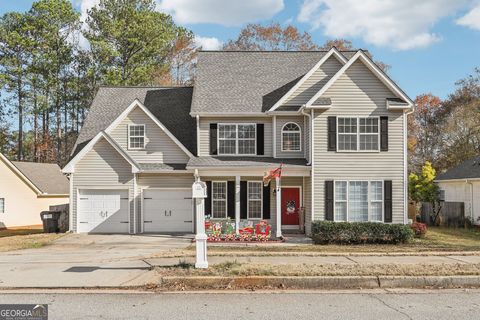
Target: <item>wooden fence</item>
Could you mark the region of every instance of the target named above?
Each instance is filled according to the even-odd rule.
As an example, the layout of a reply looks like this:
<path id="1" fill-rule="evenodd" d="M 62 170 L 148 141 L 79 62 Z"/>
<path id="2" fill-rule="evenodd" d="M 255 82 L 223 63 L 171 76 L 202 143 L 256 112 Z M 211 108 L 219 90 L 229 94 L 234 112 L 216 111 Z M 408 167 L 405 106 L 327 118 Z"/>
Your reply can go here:
<path id="1" fill-rule="evenodd" d="M 456 227 L 465 227 L 465 210 L 463 202 L 441 202 L 441 207 L 439 216 L 437 221 L 441 226 Z M 422 203 L 421 214 L 421 220 L 429 225 L 433 225 L 433 209 L 431 203 Z"/>

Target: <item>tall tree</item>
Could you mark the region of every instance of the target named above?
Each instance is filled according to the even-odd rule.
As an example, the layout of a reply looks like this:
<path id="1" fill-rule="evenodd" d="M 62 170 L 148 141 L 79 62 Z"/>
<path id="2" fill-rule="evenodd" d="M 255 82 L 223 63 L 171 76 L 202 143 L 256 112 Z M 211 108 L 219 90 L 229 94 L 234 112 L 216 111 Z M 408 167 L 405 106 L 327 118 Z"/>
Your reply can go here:
<path id="1" fill-rule="evenodd" d="M 444 116 L 445 120 L 442 126 L 443 137 L 443 151 L 441 155 L 438 167 L 442 170 L 456 165 L 463 161 L 480 154 L 480 68 L 476 68 L 473 74 L 457 82 L 457 88 L 454 93 L 449 96 L 444 103 Z"/>
<path id="2" fill-rule="evenodd" d="M 55 122 L 57 161 L 61 161 L 62 130 L 62 108 L 67 109 L 67 104 L 64 97 L 66 82 L 70 72 L 70 68 L 74 58 L 73 53 L 73 44 L 71 40 L 74 34 L 80 27 L 79 13 L 74 10 L 70 1 L 66 0 L 39 0 L 33 4 L 29 14 L 31 15 L 35 28 L 39 34 L 39 39 L 46 48 L 37 54 L 42 55 L 44 75 L 52 89 L 52 93 L 55 113 Z M 66 109 L 63 114 L 67 114 Z M 63 119 L 65 123 L 68 119 Z"/>
<path id="3" fill-rule="evenodd" d="M 410 171 L 418 171 L 427 161 L 437 168 L 438 166 L 438 160 L 441 153 L 443 143 L 442 134 L 442 127 L 440 124 L 443 120 L 443 105 L 441 99 L 431 94 L 418 95 L 415 100 L 416 106 L 414 113 L 410 114 L 408 118 L 408 137 L 409 159 Z"/>
<path id="4" fill-rule="evenodd" d="M 28 34 L 28 25 L 26 15 L 19 13 L 14 12 L 3 15 L 0 19 L 0 83 L 2 88 L 9 94 L 7 98 L 15 107 L 18 118 L 17 150 L 16 155 L 17 160 L 23 160 L 23 131 L 25 107 L 24 102 L 27 90 L 27 80 L 26 82 L 28 64 L 31 58 L 29 48 L 30 46 Z"/>
<path id="5" fill-rule="evenodd" d="M 258 24 L 247 24 L 240 32 L 236 40 L 230 40 L 223 46 L 223 50 L 230 51 L 240 50 L 244 51 L 249 50 L 253 51 L 270 50 L 279 51 L 283 50 L 290 51 L 304 51 L 319 50 L 318 46 L 312 41 L 310 34 L 306 32 L 302 33 L 295 27 L 291 25 L 289 25 L 283 28 L 279 23 L 272 23 L 272 24 L 265 26 Z"/>
<path id="6" fill-rule="evenodd" d="M 191 35 L 186 29 L 177 26 L 169 15 L 155 11 L 156 2 L 152 0 L 100 0 L 99 5 L 88 11 L 87 27 L 84 33 L 89 42 L 105 84 L 128 85 L 152 84 L 155 78 L 155 72 L 164 67 L 169 68 L 168 61 L 176 39 L 184 36 Z"/>

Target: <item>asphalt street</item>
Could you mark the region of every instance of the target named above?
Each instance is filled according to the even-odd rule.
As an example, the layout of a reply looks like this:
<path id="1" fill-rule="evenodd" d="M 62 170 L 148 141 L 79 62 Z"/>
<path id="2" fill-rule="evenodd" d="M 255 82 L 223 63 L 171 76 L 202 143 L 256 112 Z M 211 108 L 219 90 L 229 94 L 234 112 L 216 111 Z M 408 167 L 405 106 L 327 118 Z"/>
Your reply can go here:
<path id="1" fill-rule="evenodd" d="M 0 292 L 0 303 L 49 303 L 49 319 L 196 319 L 200 320 L 231 319 L 386 319 L 466 319 L 479 319 L 480 307 L 480 290 L 447 290 L 427 291 L 423 290 L 407 291 L 403 290 L 389 291 L 378 290 L 372 291 L 359 291 L 343 292 L 257 292 L 223 293 L 219 292 L 183 293 L 143 293 L 110 291 L 112 292 L 69 292 L 65 293 L 25 292 Z"/>

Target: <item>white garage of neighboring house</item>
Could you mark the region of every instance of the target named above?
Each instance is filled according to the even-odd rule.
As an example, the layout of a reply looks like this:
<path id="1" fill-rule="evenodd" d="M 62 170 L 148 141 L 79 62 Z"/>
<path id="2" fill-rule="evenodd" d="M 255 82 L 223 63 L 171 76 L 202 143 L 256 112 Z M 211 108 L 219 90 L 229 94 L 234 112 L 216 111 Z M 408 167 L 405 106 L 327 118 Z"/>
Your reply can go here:
<path id="1" fill-rule="evenodd" d="M 438 175 L 435 181 L 438 184 L 445 201 L 450 202 L 463 202 L 465 206 L 465 217 L 470 217 L 475 225 L 480 225 L 480 156 L 470 159 L 447 171 Z"/>
<path id="2" fill-rule="evenodd" d="M 0 229 L 6 228 L 41 225 L 40 211 L 49 210 L 49 206 L 67 204 L 69 203 L 69 182 L 65 175 L 62 174 L 60 167 L 56 164 L 12 161 L 8 160 L 4 155 L 0 153 Z"/>

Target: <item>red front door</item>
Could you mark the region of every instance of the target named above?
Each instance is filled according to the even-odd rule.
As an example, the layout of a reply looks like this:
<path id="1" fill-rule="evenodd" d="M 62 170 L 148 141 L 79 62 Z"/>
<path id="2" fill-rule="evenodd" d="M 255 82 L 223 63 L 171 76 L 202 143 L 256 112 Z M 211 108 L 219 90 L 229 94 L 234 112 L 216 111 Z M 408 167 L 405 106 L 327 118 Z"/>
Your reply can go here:
<path id="1" fill-rule="evenodd" d="M 300 189 L 291 187 L 284 187 L 280 189 L 282 193 L 281 196 L 281 201 L 282 225 L 299 225 L 300 198 Z"/>

